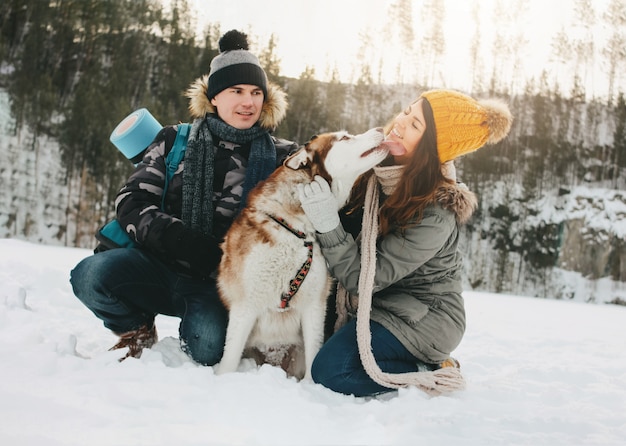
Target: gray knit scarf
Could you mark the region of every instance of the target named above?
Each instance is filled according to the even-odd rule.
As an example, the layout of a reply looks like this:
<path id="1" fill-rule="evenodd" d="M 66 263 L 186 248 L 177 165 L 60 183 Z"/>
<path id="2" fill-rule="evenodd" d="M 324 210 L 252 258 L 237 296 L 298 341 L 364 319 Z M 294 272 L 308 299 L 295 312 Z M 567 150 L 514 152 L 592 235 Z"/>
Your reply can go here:
<path id="1" fill-rule="evenodd" d="M 209 114 L 204 118 L 196 119 L 193 123 L 188 139 L 183 176 L 182 221 L 189 227 L 206 235 L 211 235 L 213 227 L 213 199 L 214 157 L 215 151 L 212 134 L 223 140 L 238 144 L 251 143 L 250 153 L 248 161 L 241 200 L 240 209 L 245 205 L 248 193 L 258 182 L 267 178 L 276 169 L 276 150 L 268 130 L 255 125 L 251 129 L 241 130 L 230 126 L 213 114 Z"/>
<path id="2" fill-rule="evenodd" d="M 392 194 L 404 170 L 404 166 L 399 165 L 391 166 L 375 166 L 367 186 L 367 194 L 364 208 L 370 212 L 365 212 L 362 221 L 362 230 L 356 240 L 357 243 L 361 242 L 361 252 L 375 249 L 376 238 L 378 237 L 378 212 L 379 196 L 377 182 L 385 197 Z M 336 305 L 337 319 L 334 328 L 335 332 L 356 315 L 359 302 L 358 296 L 351 294 L 338 282 L 336 297 Z M 364 259 L 362 253 L 361 264 L 361 275 L 367 277 L 367 281 L 359 281 L 360 287 L 367 283 L 373 287 L 373 283 L 375 271 L 375 255 L 369 254 L 369 258 Z"/>

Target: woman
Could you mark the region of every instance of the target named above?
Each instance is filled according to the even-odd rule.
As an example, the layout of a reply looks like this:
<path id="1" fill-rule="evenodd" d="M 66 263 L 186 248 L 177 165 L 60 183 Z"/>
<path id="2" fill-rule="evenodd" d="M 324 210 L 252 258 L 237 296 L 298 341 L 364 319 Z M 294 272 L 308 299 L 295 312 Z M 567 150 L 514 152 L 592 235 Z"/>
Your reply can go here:
<path id="1" fill-rule="evenodd" d="M 162 204 L 166 168 L 165 161 L 177 135 L 177 126 L 165 127 L 146 151 L 144 157 L 119 193 L 116 200 L 117 220 L 140 247 L 131 249 L 108 249 L 82 260 L 71 273 L 71 281 L 75 295 L 120 339 L 111 349 L 128 349 L 123 357 L 140 357 L 144 348 L 150 348 L 158 339 L 154 320 L 157 313 L 181 318 L 179 332 L 181 347 L 194 361 L 204 365 L 213 365 L 220 361 L 224 346 L 228 315 L 218 296 L 215 277 L 221 254 L 219 243 L 245 201 L 248 192 L 259 182 L 268 177 L 296 145 L 271 137 L 271 132 L 285 116 L 287 107 L 286 95 L 279 87 L 269 82 L 256 56 L 248 51 L 247 35 L 232 29 L 219 40 L 220 52 L 211 62 L 209 75 L 195 81 L 187 92 L 193 121 L 184 158 L 171 180 Z"/>
<path id="2" fill-rule="evenodd" d="M 506 105 L 494 100 L 478 102 L 467 96 L 451 90 L 433 90 L 423 94 L 393 119 L 386 130 L 387 140 L 396 145 L 385 163 L 364 176 L 354 189 L 348 207 L 348 218 L 364 213 L 360 229 L 361 245 L 344 229 L 325 180 L 319 177 L 300 190 L 302 206 L 318 232 L 318 238 L 332 274 L 338 281 L 337 305 L 340 325 L 345 321 L 341 314 L 358 304 L 358 316 L 336 330 L 317 355 L 312 368 L 313 380 L 339 393 L 367 396 L 389 391 L 412 383 L 431 393 L 444 392 L 450 380 L 461 379 L 458 364 L 449 354 L 460 344 L 466 325 L 461 282 L 462 259 L 458 247 L 460 226 L 468 220 L 476 206 L 475 196 L 462 185 L 456 183 L 451 161 L 488 143 L 494 144 L 506 136 L 513 120 Z M 454 373 L 443 372 L 445 367 L 453 367 Z M 452 382 L 450 389 L 460 388 Z"/>

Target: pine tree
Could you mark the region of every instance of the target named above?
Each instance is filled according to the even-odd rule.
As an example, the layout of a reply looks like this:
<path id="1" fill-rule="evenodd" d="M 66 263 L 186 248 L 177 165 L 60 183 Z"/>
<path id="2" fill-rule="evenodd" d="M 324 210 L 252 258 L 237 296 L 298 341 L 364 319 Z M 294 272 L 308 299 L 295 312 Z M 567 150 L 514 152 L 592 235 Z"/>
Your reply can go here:
<path id="1" fill-rule="evenodd" d="M 484 77 L 484 68 L 482 60 L 479 55 L 481 46 L 481 29 L 480 14 L 479 14 L 481 6 L 479 5 L 478 0 L 475 0 L 472 4 L 472 18 L 475 25 L 475 29 L 472 38 L 469 50 L 470 52 L 470 58 L 471 84 L 471 89 L 469 93 L 473 94 L 482 91 L 481 79 Z"/>
<path id="2" fill-rule="evenodd" d="M 331 131 L 348 128 L 346 120 L 344 116 L 344 111 L 346 104 L 347 86 L 341 83 L 339 80 L 337 71 L 335 70 L 329 82 L 325 84 L 325 93 L 324 106 L 322 112 L 323 119 L 320 123 L 323 131 Z"/>
<path id="3" fill-rule="evenodd" d="M 277 54 L 278 43 L 275 34 L 272 34 L 268 42 L 267 47 L 262 50 L 259 55 L 259 61 L 264 70 L 265 71 L 269 81 L 276 83 L 280 82 L 281 60 Z"/>
<path id="4" fill-rule="evenodd" d="M 426 33 L 423 37 L 422 50 L 425 55 L 424 61 L 426 68 L 425 76 L 422 83 L 425 85 L 434 86 L 440 83 L 439 78 L 437 75 L 440 68 L 440 62 L 446 50 L 446 44 L 443 32 L 445 15 L 445 3 L 441 0 L 428 0 L 423 7 L 423 17 Z"/>
<path id="5" fill-rule="evenodd" d="M 613 114 L 615 118 L 615 129 L 613 134 L 612 155 L 609 165 L 610 165 L 611 183 L 611 188 L 618 188 L 621 174 L 626 164 L 626 100 L 623 93 L 619 93 L 617 99 Z"/>
<path id="6" fill-rule="evenodd" d="M 626 59 L 626 5 L 623 0 L 611 0 L 608 9 L 604 15 L 604 19 L 607 24 L 611 34 L 607 43 L 602 52 L 608 65 L 608 85 L 607 100 L 608 104 L 612 104 L 615 95 L 616 81 L 616 77 L 625 63 Z"/>
<path id="7" fill-rule="evenodd" d="M 306 67 L 297 81 L 291 81 L 289 85 L 289 101 L 290 105 L 289 112 L 286 118 L 289 134 L 288 138 L 302 144 L 319 132 L 320 128 L 318 121 L 317 111 L 320 107 L 320 102 L 319 83 L 315 78 L 315 70 L 311 67 Z"/>

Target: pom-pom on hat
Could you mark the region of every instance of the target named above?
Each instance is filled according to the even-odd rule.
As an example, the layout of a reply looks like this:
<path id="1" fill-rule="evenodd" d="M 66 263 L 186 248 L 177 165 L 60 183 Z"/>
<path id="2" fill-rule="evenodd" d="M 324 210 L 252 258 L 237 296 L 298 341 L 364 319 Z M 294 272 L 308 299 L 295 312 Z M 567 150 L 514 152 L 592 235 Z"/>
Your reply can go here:
<path id="1" fill-rule="evenodd" d="M 225 89 L 234 85 L 243 84 L 255 85 L 261 88 L 264 94 L 264 98 L 267 99 L 267 77 L 259 62 L 258 58 L 248 51 L 248 43 L 246 34 L 236 30 L 232 30 L 225 33 L 219 40 L 219 47 L 220 53 L 211 60 L 208 84 L 207 95 L 210 100 Z"/>
<path id="2" fill-rule="evenodd" d="M 504 102 L 494 99 L 477 100 L 458 92 L 450 90 L 432 90 L 424 93 L 420 96 L 428 101 L 433 111 L 436 130 L 437 148 L 441 164 L 474 151 L 486 144 L 494 144 L 505 138 L 510 130 L 513 118 L 507 106 Z"/>

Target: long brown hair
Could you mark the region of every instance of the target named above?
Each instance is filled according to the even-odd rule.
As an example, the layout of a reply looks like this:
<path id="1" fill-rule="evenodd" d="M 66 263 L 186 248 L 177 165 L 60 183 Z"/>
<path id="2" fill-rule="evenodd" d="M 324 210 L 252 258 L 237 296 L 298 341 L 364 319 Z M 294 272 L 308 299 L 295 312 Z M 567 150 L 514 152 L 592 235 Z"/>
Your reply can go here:
<path id="1" fill-rule="evenodd" d="M 393 193 L 385 199 L 379 213 L 379 226 L 381 235 L 386 235 L 394 229 L 403 230 L 420 222 L 425 208 L 436 201 L 436 192 L 442 182 L 447 182 L 441 171 L 441 164 L 438 156 L 436 138 L 436 131 L 432 108 L 426 99 L 422 97 L 423 105 L 423 111 L 426 127 L 425 131 L 417 147 L 409 161 L 406 165 Z M 368 179 L 374 174 L 373 170 L 363 175 L 357 182 L 352 191 L 351 197 L 348 203 L 348 214 L 363 208 Z M 391 121 L 385 128 L 385 135 L 389 132 L 393 124 Z"/>

